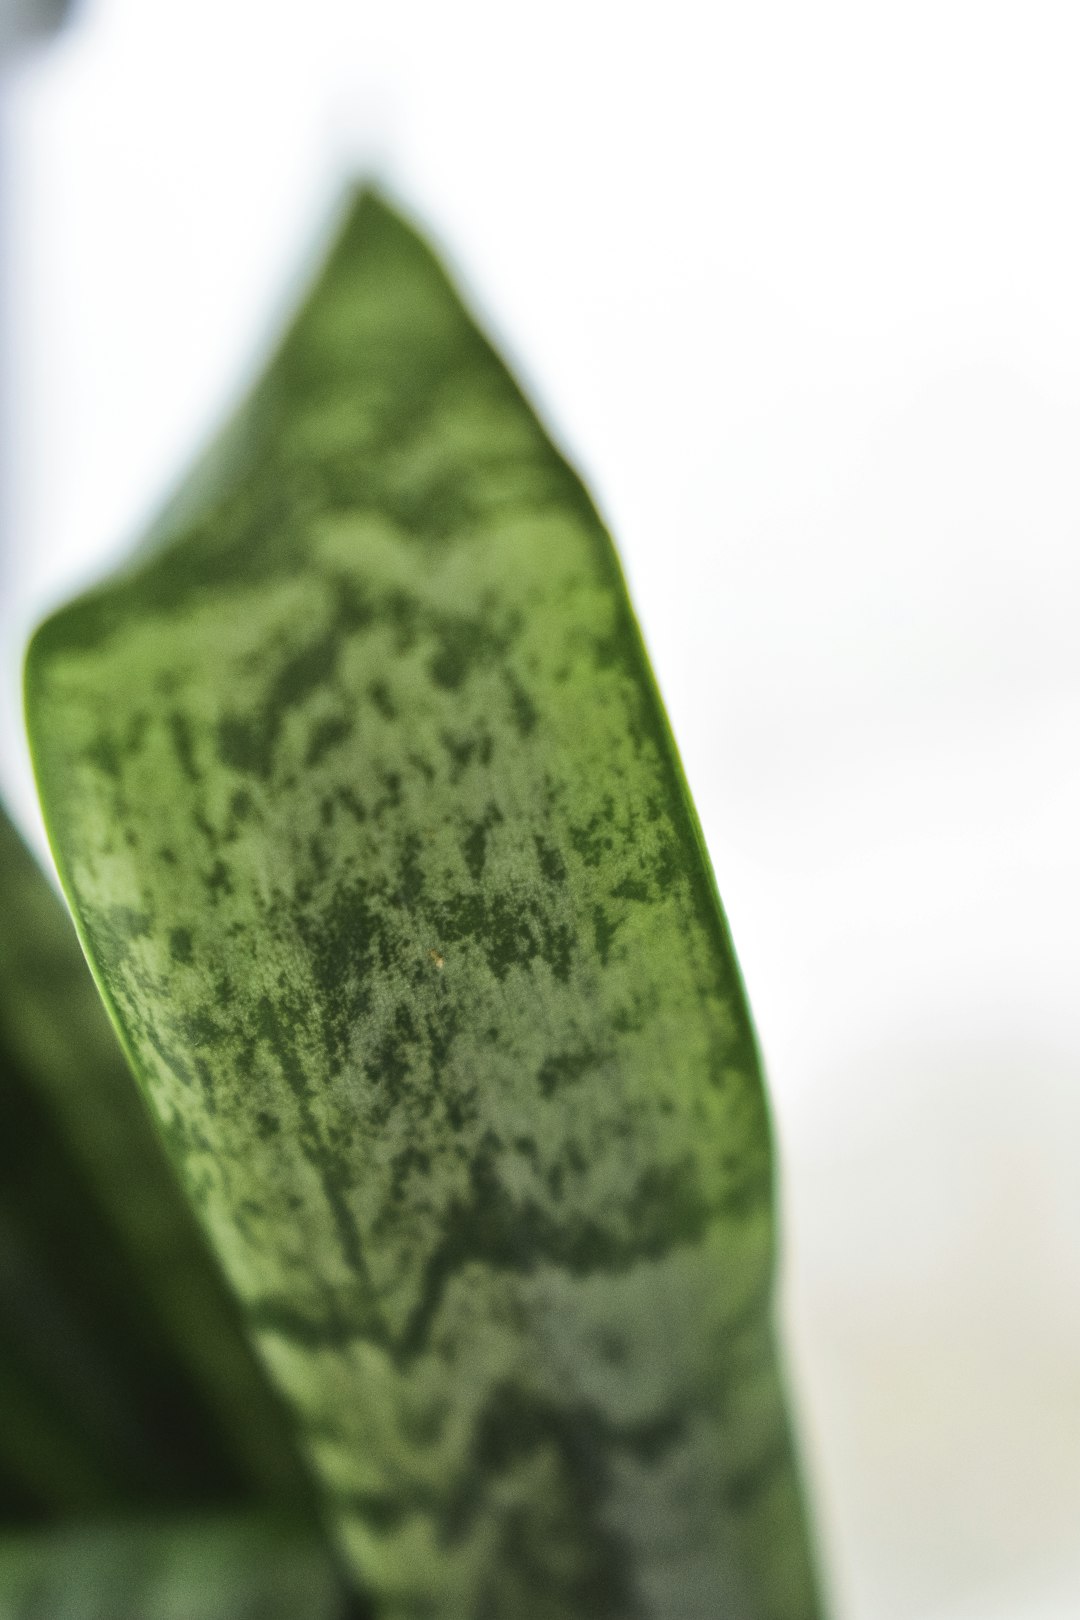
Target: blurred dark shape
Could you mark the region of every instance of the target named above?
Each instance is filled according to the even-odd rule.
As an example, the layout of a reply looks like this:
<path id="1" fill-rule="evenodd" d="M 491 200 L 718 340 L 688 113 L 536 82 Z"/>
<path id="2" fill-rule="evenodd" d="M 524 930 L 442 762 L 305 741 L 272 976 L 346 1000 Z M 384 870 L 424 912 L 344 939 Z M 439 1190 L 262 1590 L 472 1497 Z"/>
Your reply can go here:
<path id="1" fill-rule="evenodd" d="M 0 0 L 0 55 L 6 55 L 21 47 L 43 39 L 63 26 L 76 13 L 77 5 L 73 0 Z"/>

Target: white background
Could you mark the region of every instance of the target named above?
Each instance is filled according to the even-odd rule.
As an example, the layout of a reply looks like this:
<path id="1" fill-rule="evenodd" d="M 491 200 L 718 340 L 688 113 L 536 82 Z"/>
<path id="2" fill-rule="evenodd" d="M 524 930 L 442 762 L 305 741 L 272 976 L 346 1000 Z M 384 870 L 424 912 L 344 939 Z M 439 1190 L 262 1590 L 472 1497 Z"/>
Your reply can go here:
<path id="1" fill-rule="evenodd" d="M 8 342 L 3 777 L 29 827 L 34 818 L 14 694 L 19 651 L 33 619 L 127 545 L 251 370 L 314 249 L 347 164 L 378 173 L 435 234 L 612 522 L 714 857 L 767 1055 L 781 1143 L 785 1224 L 784 1315 L 837 1620 L 1075 1620 L 1080 1613 L 1080 990 L 1080 15 L 1072 4 L 735 0 L 646 6 L 555 0 L 530 8 L 483 0 L 97 1 L 62 42 L 10 75 L 6 93 Z"/>

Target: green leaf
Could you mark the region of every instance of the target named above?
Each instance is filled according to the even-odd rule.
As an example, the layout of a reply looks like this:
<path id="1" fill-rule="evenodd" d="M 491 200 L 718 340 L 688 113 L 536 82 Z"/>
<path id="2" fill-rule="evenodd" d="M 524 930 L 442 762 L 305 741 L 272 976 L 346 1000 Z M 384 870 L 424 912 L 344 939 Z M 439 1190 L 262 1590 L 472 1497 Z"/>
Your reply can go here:
<path id="1" fill-rule="evenodd" d="M 5 1525 L 36 1520 L 61 1510 L 78 1513 L 112 1508 L 122 1496 L 111 1461 L 94 1438 L 89 1439 L 68 1411 L 57 1409 L 56 1390 L 46 1389 L 9 1342 L 0 1343 L 0 1520 Z M 0 1287 L 0 1310 L 6 1323 L 10 1313 L 10 1278 L 5 1274 Z M 0 1243 L 7 1247 L 7 1235 L 0 1231 Z M 5 1272 L 11 1263 L 5 1253 Z"/>
<path id="2" fill-rule="evenodd" d="M 807 1620 L 817 1607 L 771 1323 L 774 1233 L 769 1127 L 752 1030 L 707 857 L 609 539 L 586 496 L 420 239 L 377 198 L 358 199 L 322 276 L 228 440 L 228 454 L 163 523 L 149 556 L 42 627 L 27 660 L 28 713 L 42 799 L 62 878 L 99 982 L 185 1182 L 301 1430 L 346 1553 L 385 1615 Z"/>
<path id="3" fill-rule="evenodd" d="M 6 817 L 0 810 L 0 1387 L 0 1470 L 9 1480 L 8 1514 L 94 1510 L 113 1504 L 176 1504 L 250 1495 L 290 1502 L 304 1500 L 308 1487 L 279 1409 L 245 1339 L 236 1311 L 195 1223 L 100 1003 L 68 915 Z"/>
<path id="4" fill-rule="evenodd" d="M 0 1620 L 205 1620 L 345 1620 L 347 1604 L 327 1551 L 306 1527 L 287 1520 L 222 1517 L 218 1519 L 112 1522 L 0 1537 Z"/>

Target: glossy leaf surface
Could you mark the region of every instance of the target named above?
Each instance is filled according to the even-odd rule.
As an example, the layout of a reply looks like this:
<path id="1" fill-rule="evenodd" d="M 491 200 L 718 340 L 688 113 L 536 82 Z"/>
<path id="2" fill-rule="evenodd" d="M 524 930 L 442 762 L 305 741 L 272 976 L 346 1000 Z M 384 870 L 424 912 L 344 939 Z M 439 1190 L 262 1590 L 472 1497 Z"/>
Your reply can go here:
<path id="1" fill-rule="evenodd" d="M 772 1175 L 767 1117 L 752 1030 L 707 859 L 609 539 L 583 491 L 424 245 L 386 206 L 369 195 L 355 204 L 325 271 L 218 458 L 134 568 L 47 623 L 28 659 L 28 709 L 40 786 L 59 867 L 95 971 L 186 1185 L 298 1424 L 352 1566 L 378 1598 L 380 1615 L 809 1620 L 814 1589 L 772 1338 Z"/>

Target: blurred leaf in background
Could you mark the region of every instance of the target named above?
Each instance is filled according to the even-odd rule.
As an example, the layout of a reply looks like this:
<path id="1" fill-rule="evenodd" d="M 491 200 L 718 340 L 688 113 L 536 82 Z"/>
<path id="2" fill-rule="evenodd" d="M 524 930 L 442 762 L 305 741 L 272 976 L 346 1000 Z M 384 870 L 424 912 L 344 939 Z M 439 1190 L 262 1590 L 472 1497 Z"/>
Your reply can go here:
<path id="1" fill-rule="evenodd" d="M 304 1478 L 276 1402 L 248 1347 L 237 1313 L 169 1165 L 96 992 L 65 909 L 6 817 L 0 812 L 0 1040 L 3 1177 L 0 1186 L 5 1241 L 1 1263 L 10 1299 L 0 1332 L 26 1334 L 25 1357 L 36 1342 L 66 1365 L 79 1363 L 73 1335 L 87 1334 L 85 1368 L 99 1364 L 104 1378 L 125 1382 L 131 1400 L 143 1388 L 147 1433 L 129 1442 L 148 1451 L 129 1479 L 136 1504 L 160 1487 L 167 1502 L 248 1491 L 285 1504 L 304 1498 Z M 104 1385 L 81 1396 L 87 1420 L 104 1422 L 118 1400 Z M 118 1468 L 126 1449 L 116 1434 L 114 1459 Z"/>
<path id="2" fill-rule="evenodd" d="M 125 1520 L 0 1537 L 0 1620 L 352 1620 L 357 1611 L 349 1606 L 325 1548 L 310 1529 L 272 1516 L 222 1515 L 216 1519 Z"/>
<path id="3" fill-rule="evenodd" d="M 133 1516 L 261 1503 L 275 1510 L 281 1561 L 297 1548 L 299 1567 L 336 1582 L 311 1506 L 311 1493 L 283 1418 L 239 1326 L 237 1314 L 164 1155 L 96 992 L 65 909 L 0 810 L 0 1615 L 128 1615 L 203 1613 L 192 1593 L 198 1533 L 183 1531 L 175 1609 L 141 1607 L 144 1578 L 162 1585 L 175 1562 L 170 1535 L 121 1528 Z M 207 1591 L 215 1591 L 216 1547 L 233 1547 L 232 1531 L 208 1536 Z M 238 1565 L 256 1544 L 246 1530 L 236 1544 Z M 60 1601 L 73 1569 L 81 1562 L 85 1574 Z M 205 1615 L 230 1620 L 234 1609 L 209 1607 Z"/>

